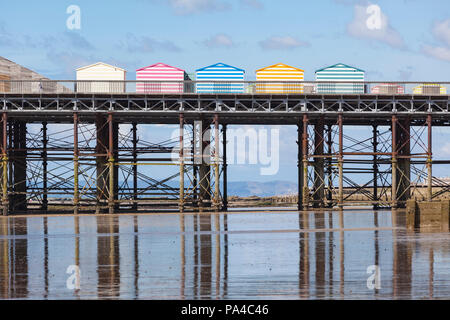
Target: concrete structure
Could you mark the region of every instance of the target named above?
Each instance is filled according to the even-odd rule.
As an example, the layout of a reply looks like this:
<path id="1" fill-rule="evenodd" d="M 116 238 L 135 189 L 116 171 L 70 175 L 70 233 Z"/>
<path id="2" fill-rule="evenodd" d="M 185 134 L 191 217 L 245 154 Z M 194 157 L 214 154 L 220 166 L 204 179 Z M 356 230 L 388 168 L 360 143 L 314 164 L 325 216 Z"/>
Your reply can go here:
<path id="1" fill-rule="evenodd" d="M 416 229 L 422 232 L 431 232 L 436 231 L 445 232 L 449 232 L 450 220 L 450 200 L 430 201 L 417 201 L 412 199 L 407 201 L 407 225 L 409 229 Z"/>

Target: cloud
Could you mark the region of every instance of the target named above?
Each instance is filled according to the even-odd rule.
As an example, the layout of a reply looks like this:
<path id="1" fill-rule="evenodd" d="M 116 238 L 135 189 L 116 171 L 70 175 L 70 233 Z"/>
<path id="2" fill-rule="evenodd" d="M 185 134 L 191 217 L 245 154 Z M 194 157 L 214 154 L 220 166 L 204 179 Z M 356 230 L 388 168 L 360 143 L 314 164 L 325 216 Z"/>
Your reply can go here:
<path id="1" fill-rule="evenodd" d="M 230 48 L 235 47 L 235 44 L 232 39 L 228 35 L 224 34 L 217 34 L 202 42 L 204 45 L 209 48 Z"/>
<path id="2" fill-rule="evenodd" d="M 350 36 L 361 39 L 373 40 L 377 41 L 382 42 L 394 48 L 404 49 L 406 46 L 404 41 L 401 35 L 394 29 L 390 26 L 388 18 L 381 10 L 380 13 L 380 26 L 377 28 L 369 29 L 367 23 L 372 14 L 367 14 L 367 6 L 358 4 L 354 6 L 354 17 L 353 21 L 348 24 L 347 28 L 347 32 Z"/>
<path id="3" fill-rule="evenodd" d="M 240 0 L 240 3 L 244 6 L 252 9 L 261 10 L 264 8 L 264 4 L 259 0 Z"/>
<path id="4" fill-rule="evenodd" d="M 443 42 L 448 46 L 450 46 L 450 19 L 446 19 L 448 20 L 440 21 L 436 22 L 433 29 L 433 35 L 438 39 Z"/>
<path id="5" fill-rule="evenodd" d="M 120 41 L 119 47 L 124 49 L 130 52 L 138 52 L 145 53 L 154 52 L 158 50 L 163 51 L 175 52 L 179 52 L 182 50 L 172 42 L 167 40 L 160 41 L 146 36 L 141 36 L 139 37 L 133 34 L 129 33 L 126 36 L 125 40 Z"/>
<path id="6" fill-rule="evenodd" d="M 309 46 L 308 42 L 301 41 L 293 37 L 289 36 L 273 36 L 265 40 L 259 42 L 259 44 L 263 50 L 289 50 L 296 49 L 296 48 Z"/>
<path id="7" fill-rule="evenodd" d="M 85 50 L 92 50 L 96 48 L 85 38 L 80 34 L 76 32 L 71 31 L 71 32 L 67 31 L 65 32 L 64 32 L 63 36 L 66 42 L 68 43 L 74 48 Z"/>
<path id="8" fill-rule="evenodd" d="M 413 68 L 410 66 L 409 66 L 404 69 L 402 69 L 398 70 L 399 79 L 402 80 L 406 81 L 410 80 L 413 74 Z"/>
<path id="9" fill-rule="evenodd" d="M 199 13 L 204 12 L 219 11 L 223 11 L 227 10 L 231 7 L 229 3 L 218 0 L 166 0 L 175 12 L 176 14 L 181 15 L 186 15 Z"/>
<path id="10" fill-rule="evenodd" d="M 450 62 L 450 19 L 442 21 L 438 21 L 433 25 L 432 33 L 435 38 L 443 44 L 436 46 L 426 45 L 422 45 L 421 49 L 422 53 L 433 58 L 444 61 Z"/>
<path id="11" fill-rule="evenodd" d="M 427 55 L 437 59 L 445 61 L 450 62 L 450 48 L 442 47 L 436 47 L 427 45 L 423 45 L 422 48 L 422 52 Z"/>

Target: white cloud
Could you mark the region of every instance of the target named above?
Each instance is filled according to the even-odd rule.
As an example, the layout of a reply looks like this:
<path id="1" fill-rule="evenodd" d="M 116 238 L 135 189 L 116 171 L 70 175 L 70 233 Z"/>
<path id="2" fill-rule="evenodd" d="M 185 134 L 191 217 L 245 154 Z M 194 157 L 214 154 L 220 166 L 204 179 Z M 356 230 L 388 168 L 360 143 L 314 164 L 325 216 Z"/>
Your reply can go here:
<path id="1" fill-rule="evenodd" d="M 433 29 L 433 33 L 436 38 L 442 41 L 448 46 L 450 46 L 450 19 L 447 19 L 447 20 L 436 22 Z"/>
<path id="2" fill-rule="evenodd" d="M 264 8 L 264 7 L 263 3 L 259 0 L 240 0 L 241 4 L 247 7 L 254 9 L 260 10 Z"/>
<path id="3" fill-rule="evenodd" d="M 126 34 L 126 38 L 119 43 L 119 47 L 123 48 L 129 52 L 142 52 L 147 53 L 151 52 L 160 51 L 179 52 L 182 50 L 172 42 L 167 40 L 158 40 L 145 36 L 137 36 L 131 33 Z"/>
<path id="4" fill-rule="evenodd" d="M 229 3 L 218 0 L 168 0 L 169 4 L 174 10 L 176 14 L 183 15 L 193 14 L 195 13 L 213 11 L 219 11 L 228 10 L 230 7 Z"/>
<path id="5" fill-rule="evenodd" d="M 349 35 L 356 38 L 372 40 L 379 41 L 387 44 L 392 47 L 397 48 L 405 48 L 405 43 L 401 35 L 394 29 L 390 26 L 388 18 L 381 10 L 380 15 L 380 24 L 379 28 L 370 29 L 367 25 L 367 21 L 371 15 L 367 13 L 367 6 L 357 4 L 354 7 L 354 18 L 352 22 L 347 26 L 347 31 Z"/>
<path id="6" fill-rule="evenodd" d="M 209 48 L 230 48 L 235 46 L 235 44 L 231 38 L 231 37 L 225 34 L 217 34 L 204 41 L 203 40 L 203 44 Z"/>
<path id="7" fill-rule="evenodd" d="M 436 47 L 427 45 L 423 45 L 422 48 L 422 52 L 429 56 L 430 56 L 437 59 L 446 61 L 450 62 L 450 48 L 440 47 Z"/>
<path id="8" fill-rule="evenodd" d="M 296 48 L 301 47 L 309 46 L 309 44 L 310 43 L 301 41 L 293 37 L 289 36 L 274 36 L 259 42 L 259 44 L 263 49 L 268 50 L 291 50 Z"/>
<path id="9" fill-rule="evenodd" d="M 439 155 L 442 156 L 449 156 L 450 154 L 450 143 L 447 143 L 443 145 L 439 150 Z"/>

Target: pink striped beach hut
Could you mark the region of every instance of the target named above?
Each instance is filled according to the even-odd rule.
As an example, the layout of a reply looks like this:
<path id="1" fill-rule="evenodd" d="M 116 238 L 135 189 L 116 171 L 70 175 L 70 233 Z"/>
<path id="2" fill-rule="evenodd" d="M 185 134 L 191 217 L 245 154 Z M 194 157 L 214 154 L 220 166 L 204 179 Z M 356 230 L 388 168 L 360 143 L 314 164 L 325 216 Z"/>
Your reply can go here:
<path id="1" fill-rule="evenodd" d="M 162 63 L 158 63 L 136 70 L 136 80 L 138 81 L 136 85 L 136 93 L 178 93 L 189 92 L 190 85 L 183 83 L 183 81 L 191 80 L 185 71 L 179 68 Z M 144 82 L 138 82 L 140 81 L 146 81 Z M 163 82 L 165 81 L 171 81 L 169 82 Z"/>
<path id="2" fill-rule="evenodd" d="M 404 94 L 405 90 L 403 86 L 397 84 L 393 84 L 389 83 L 390 84 L 384 83 L 373 87 L 372 86 L 371 93 L 374 94 Z"/>

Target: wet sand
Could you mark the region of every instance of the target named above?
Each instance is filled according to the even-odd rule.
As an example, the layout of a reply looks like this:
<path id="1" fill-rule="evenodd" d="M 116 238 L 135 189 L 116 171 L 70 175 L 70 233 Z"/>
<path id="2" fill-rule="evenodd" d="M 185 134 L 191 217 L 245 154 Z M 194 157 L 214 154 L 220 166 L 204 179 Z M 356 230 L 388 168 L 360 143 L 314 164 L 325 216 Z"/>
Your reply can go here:
<path id="1" fill-rule="evenodd" d="M 450 299 L 450 233 L 418 233 L 405 230 L 405 212 L 356 210 L 352 211 L 327 211 L 303 213 L 279 210 L 275 212 L 235 212 L 227 214 L 199 214 L 105 215 L 0 217 L 0 299 Z M 371 274 L 366 271 L 372 265 L 380 266 L 380 289 L 368 288 L 367 281 Z M 79 277 L 75 270 L 73 266 L 79 267 Z"/>

